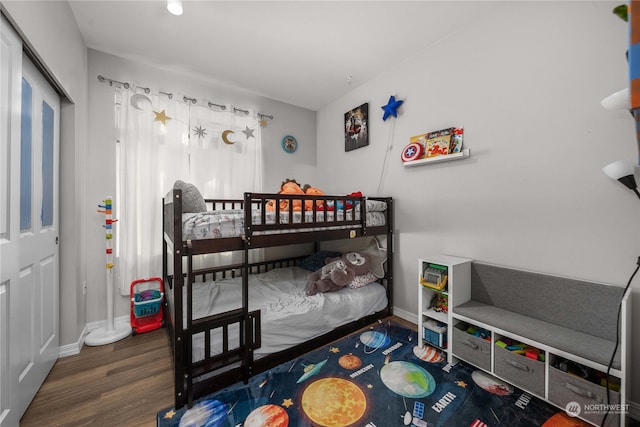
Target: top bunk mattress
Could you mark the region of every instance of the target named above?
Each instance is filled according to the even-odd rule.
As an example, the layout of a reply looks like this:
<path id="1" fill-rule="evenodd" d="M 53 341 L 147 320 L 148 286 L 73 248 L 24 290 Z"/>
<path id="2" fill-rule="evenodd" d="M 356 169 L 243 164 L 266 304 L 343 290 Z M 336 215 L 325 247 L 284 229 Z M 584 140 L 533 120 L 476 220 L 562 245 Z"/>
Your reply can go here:
<path id="1" fill-rule="evenodd" d="M 243 237 L 244 229 L 245 211 L 241 209 L 231 209 L 192 213 L 182 213 L 182 232 L 184 240 L 197 240 L 236 237 Z M 314 216 L 314 211 L 293 211 L 293 222 L 288 211 L 279 211 L 280 224 L 299 223 L 309 223 L 310 228 L 285 229 L 269 231 L 270 234 L 313 231 L 321 227 L 313 227 L 314 222 L 323 224 L 322 230 L 357 228 L 358 224 L 348 225 L 339 224 L 327 227 L 327 223 L 356 220 L 360 220 L 361 211 L 357 206 L 356 209 L 331 211 L 316 211 Z M 368 226 L 382 226 L 386 224 L 386 203 L 382 201 L 366 199 L 366 222 Z M 277 216 L 275 211 L 265 211 L 265 224 L 276 224 Z M 252 213 L 252 224 L 257 225 L 262 224 L 262 211 L 256 208 Z"/>

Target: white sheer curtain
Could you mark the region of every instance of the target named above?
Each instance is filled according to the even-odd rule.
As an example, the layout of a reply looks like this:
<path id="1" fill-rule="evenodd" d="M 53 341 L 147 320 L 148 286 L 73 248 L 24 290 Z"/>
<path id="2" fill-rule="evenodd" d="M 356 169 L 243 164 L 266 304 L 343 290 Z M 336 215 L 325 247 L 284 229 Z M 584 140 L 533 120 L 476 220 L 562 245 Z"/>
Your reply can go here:
<path id="1" fill-rule="evenodd" d="M 179 100 L 173 100 L 162 94 L 157 95 L 119 89 L 115 93 L 115 108 L 117 133 L 116 154 L 117 184 L 114 206 L 116 222 L 114 243 L 116 279 L 122 295 L 129 295 L 130 282 L 137 279 L 162 276 L 162 199 L 178 179 L 194 184 L 206 198 L 241 198 L 244 191 L 262 191 L 262 154 L 259 122 L 253 112 L 239 112 L 229 105 L 221 112 Z M 225 130 L 229 143 L 225 143 L 222 136 Z"/>

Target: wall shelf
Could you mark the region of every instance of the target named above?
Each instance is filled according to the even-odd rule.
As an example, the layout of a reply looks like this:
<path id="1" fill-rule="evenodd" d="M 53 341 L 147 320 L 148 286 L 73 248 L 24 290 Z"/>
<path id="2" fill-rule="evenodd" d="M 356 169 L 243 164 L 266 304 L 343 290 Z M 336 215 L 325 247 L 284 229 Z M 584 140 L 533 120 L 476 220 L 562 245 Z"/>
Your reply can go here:
<path id="1" fill-rule="evenodd" d="M 456 160 L 459 160 L 470 157 L 470 149 L 467 148 L 458 153 L 443 155 L 411 161 L 402 163 L 405 166 L 414 166 L 428 164 L 438 163 Z"/>

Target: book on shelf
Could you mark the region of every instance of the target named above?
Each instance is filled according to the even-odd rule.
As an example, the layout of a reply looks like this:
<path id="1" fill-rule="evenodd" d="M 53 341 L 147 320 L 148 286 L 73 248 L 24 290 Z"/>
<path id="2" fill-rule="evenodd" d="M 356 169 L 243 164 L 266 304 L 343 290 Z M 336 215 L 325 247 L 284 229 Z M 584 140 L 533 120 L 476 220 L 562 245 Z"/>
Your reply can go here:
<path id="1" fill-rule="evenodd" d="M 406 159 L 403 158 L 403 161 L 410 161 L 462 152 L 463 138 L 464 131 L 463 128 L 451 127 L 439 130 L 416 135 L 410 137 L 408 148 L 418 143 L 422 149 L 417 151 L 418 155 L 414 158 Z"/>
<path id="2" fill-rule="evenodd" d="M 425 157 L 427 158 L 449 154 L 452 137 L 454 134 L 454 128 L 449 128 L 431 132 L 426 134 L 425 149 Z"/>
<path id="3" fill-rule="evenodd" d="M 449 151 L 450 154 L 458 153 L 462 151 L 463 141 L 463 136 L 464 132 L 463 128 L 454 128 L 453 135 L 451 139 Z"/>

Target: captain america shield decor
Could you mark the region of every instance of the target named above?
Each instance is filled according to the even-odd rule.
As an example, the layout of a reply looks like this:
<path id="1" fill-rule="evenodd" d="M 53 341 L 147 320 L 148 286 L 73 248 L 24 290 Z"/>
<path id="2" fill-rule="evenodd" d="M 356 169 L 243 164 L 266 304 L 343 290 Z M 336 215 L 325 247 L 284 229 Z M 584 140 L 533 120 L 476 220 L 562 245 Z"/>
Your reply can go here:
<path id="1" fill-rule="evenodd" d="M 411 161 L 422 158 L 424 153 L 424 147 L 419 143 L 415 142 L 406 146 L 403 150 L 401 157 L 403 162 Z"/>

